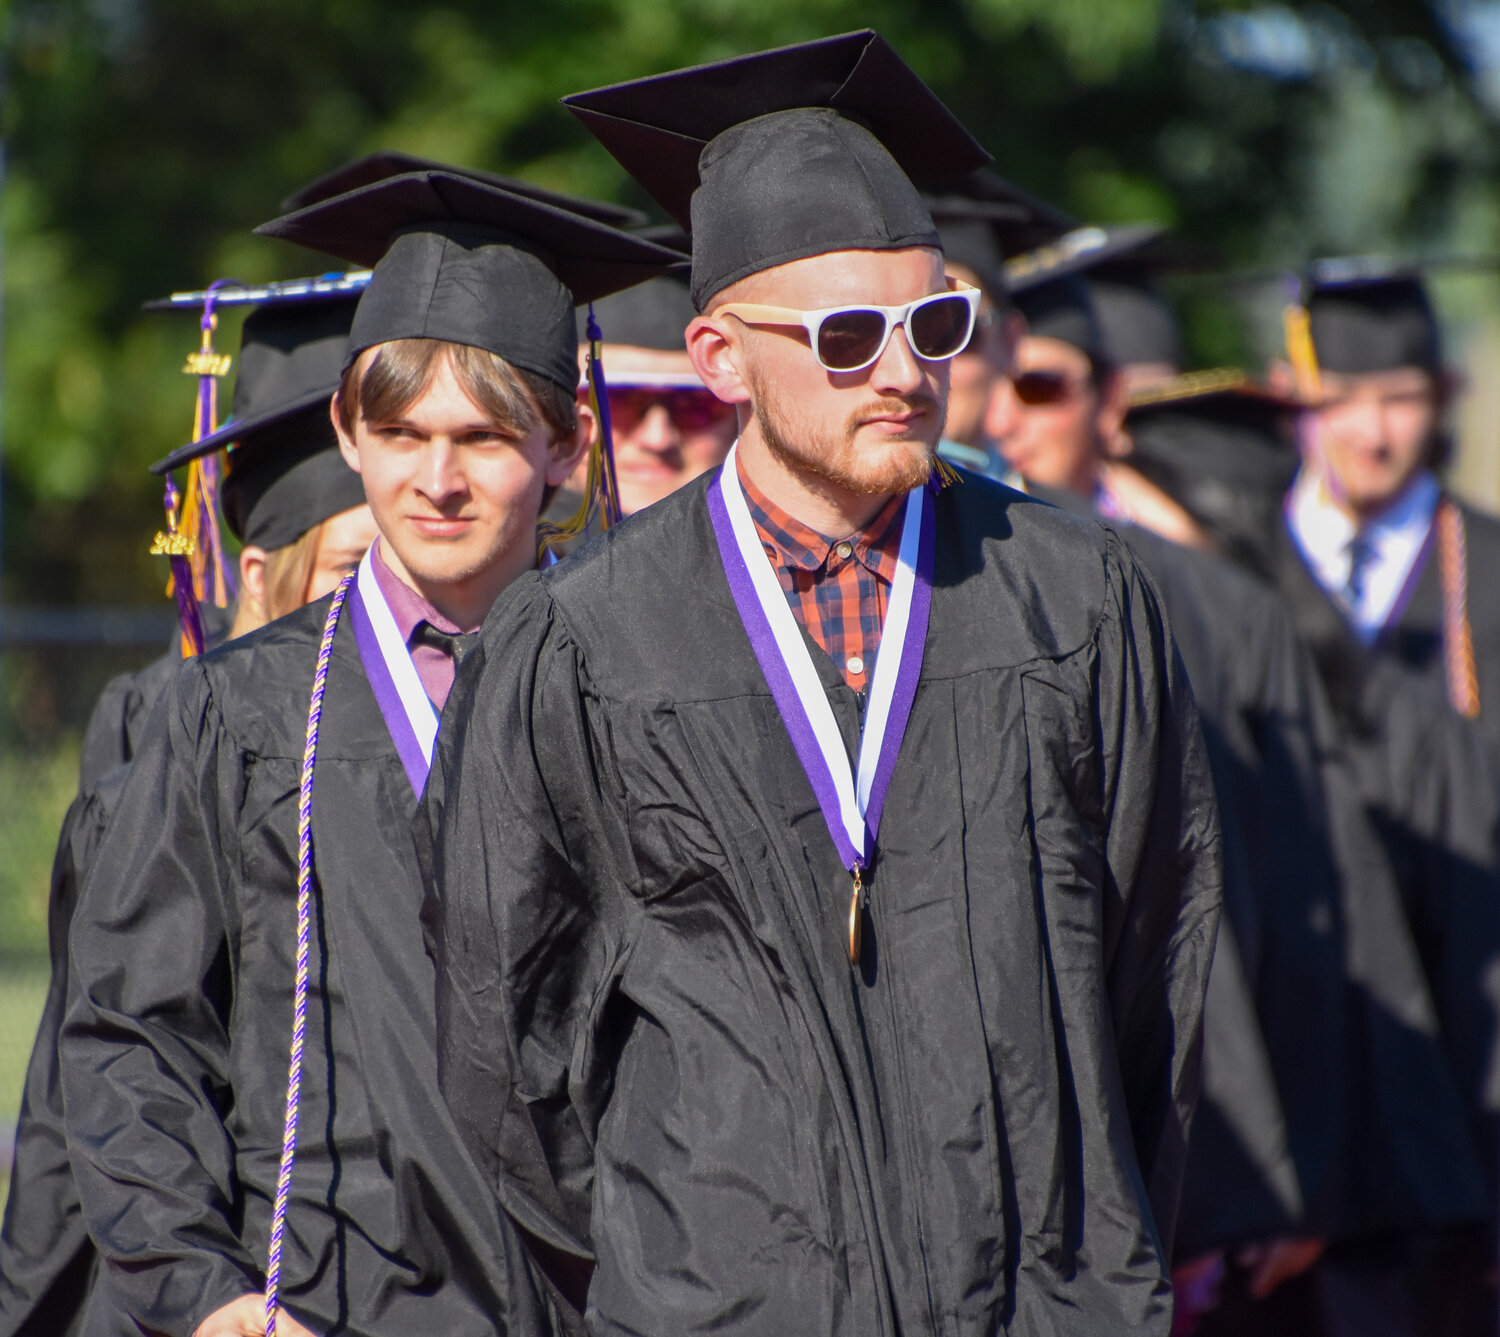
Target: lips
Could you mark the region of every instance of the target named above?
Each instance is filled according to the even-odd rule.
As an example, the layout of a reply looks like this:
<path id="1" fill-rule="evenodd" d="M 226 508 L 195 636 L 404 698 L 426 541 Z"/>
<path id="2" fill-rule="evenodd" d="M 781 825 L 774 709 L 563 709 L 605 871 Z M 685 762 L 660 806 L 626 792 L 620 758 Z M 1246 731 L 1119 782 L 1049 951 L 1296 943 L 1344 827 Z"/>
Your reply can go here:
<path id="1" fill-rule="evenodd" d="M 449 539 L 459 537 L 468 532 L 475 522 L 472 517 L 410 516 L 407 521 L 411 528 L 424 537 L 432 539 Z"/>

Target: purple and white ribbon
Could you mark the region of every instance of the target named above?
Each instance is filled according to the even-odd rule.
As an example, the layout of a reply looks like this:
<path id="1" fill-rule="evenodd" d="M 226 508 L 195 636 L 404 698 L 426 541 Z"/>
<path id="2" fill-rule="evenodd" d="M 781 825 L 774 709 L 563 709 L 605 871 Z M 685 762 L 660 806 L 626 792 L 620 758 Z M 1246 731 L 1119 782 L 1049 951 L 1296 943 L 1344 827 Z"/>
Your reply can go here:
<path id="1" fill-rule="evenodd" d="M 907 496 L 899 555 L 875 666 L 856 768 L 851 772 L 843 739 L 811 656 L 757 532 L 737 472 L 737 446 L 732 449 L 706 497 L 728 583 L 758 661 L 845 867 L 852 872 L 867 869 L 874 852 L 881 814 L 920 678 L 930 611 L 934 542 L 934 506 L 931 491 L 925 486 L 913 489 Z"/>
<path id="2" fill-rule="evenodd" d="M 356 583 L 356 597 L 350 601 L 351 621 L 361 661 L 392 740 L 415 794 L 421 796 L 428 776 L 440 716 L 423 687 L 407 648 L 373 571 L 373 544 L 360 563 Z"/>

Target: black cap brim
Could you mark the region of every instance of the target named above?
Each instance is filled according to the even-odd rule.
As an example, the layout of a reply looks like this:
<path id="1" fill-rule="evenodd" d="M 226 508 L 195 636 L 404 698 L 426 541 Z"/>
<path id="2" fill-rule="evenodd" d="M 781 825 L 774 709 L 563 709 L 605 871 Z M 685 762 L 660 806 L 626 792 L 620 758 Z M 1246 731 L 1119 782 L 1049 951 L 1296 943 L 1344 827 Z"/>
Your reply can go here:
<path id="1" fill-rule="evenodd" d="M 525 181 L 482 170 L 448 164 L 416 155 L 384 149 L 344 164 L 322 175 L 285 198 L 280 205 L 284 213 L 290 213 L 395 176 L 424 171 L 438 171 L 467 178 L 564 209 L 607 225 L 622 228 L 644 225 L 648 220 L 639 210 L 607 202 L 576 197 L 552 191 Z"/>
<path id="2" fill-rule="evenodd" d="M 256 234 L 286 240 L 354 264 L 375 267 L 396 236 L 411 229 L 451 222 L 493 228 L 502 240 L 536 250 L 580 305 L 654 276 L 666 265 L 681 261 L 681 254 L 541 200 L 448 172 L 420 171 L 386 179 L 304 208 L 257 227 Z"/>

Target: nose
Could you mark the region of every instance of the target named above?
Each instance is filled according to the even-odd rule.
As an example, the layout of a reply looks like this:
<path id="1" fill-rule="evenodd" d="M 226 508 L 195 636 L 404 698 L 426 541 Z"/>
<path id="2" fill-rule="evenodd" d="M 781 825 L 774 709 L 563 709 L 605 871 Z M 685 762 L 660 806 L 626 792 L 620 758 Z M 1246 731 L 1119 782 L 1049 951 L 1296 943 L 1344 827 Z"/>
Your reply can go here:
<path id="1" fill-rule="evenodd" d="M 467 483 L 463 471 L 460 453 L 448 437 L 439 435 L 431 438 L 423 446 L 414 482 L 415 491 L 439 508 L 467 492 Z"/>
<path id="2" fill-rule="evenodd" d="M 681 435 L 666 406 L 659 402 L 649 405 L 631 436 L 632 442 L 646 449 L 662 453 L 672 450 L 681 444 Z"/>
<path id="3" fill-rule="evenodd" d="M 986 436 L 993 442 L 1002 442 L 1015 433 L 1019 425 L 1021 409 L 1010 375 L 1004 375 L 996 378 L 986 405 L 983 427 Z"/>
<path id="4" fill-rule="evenodd" d="M 922 387 L 927 374 L 911 348 L 903 325 L 893 330 L 889 341 L 871 370 L 871 388 L 878 393 L 907 397 Z M 948 365 L 947 361 L 934 365 L 934 369 L 941 368 L 940 376 L 946 380 Z"/>

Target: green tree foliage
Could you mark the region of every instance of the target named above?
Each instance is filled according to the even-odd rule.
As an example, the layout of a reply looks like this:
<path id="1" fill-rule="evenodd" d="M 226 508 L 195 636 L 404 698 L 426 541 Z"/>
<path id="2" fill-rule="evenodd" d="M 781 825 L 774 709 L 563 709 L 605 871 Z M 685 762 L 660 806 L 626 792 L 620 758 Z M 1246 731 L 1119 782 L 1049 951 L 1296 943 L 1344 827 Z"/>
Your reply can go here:
<path id="1" fill-rule="evenodd" d="M 10 75 L 3 94 L 8 163 L 0 212 L 5 244 L 4 571 L 7 600 L 151 602 L 165 574 L 145 550 L 156 524 L 156 492 L 143 467 L 188 436 L 192 385 L 178 370 L 197 333 L 190 317 L 140 314 L 140 301 L 228 274 L 251 280 L 310 272 L 320 259 L 249 236 L 288 191 L 346 158 L 381 147 L 509 171 L 554 187 L 643 203 L 633 185 L 555 102 L 563 93 L 698 61 L 868 25 L 884 31 L 992 150 L 1003 173 L 1092 220 L 1159 217 L 1243 264 L 1292 263 L 1320 250 L 1455 242 L 1493 246 L 1491 124 L 1458 19 L 1486 17 L 1480 1 L 1353 0 L 1252 10 L 1220 0 L 850 0 L 346 0 L 13 0 L 7 18 Z M 1212 359 L 1242 351 L 1224 309 L 1208 303 L 1193 324 L 1201 354 Z"/>

